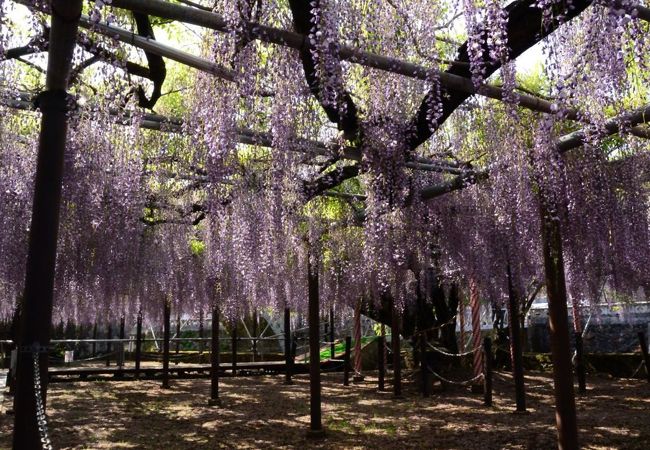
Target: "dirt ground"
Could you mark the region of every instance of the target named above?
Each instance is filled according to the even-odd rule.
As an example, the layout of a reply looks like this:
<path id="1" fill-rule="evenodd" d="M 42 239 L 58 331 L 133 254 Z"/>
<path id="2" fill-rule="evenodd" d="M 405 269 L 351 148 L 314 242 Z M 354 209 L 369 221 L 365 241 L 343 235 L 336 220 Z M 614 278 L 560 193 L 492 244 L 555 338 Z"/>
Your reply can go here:
<path id="1" fill-rule="evenodd" d="M 284 385 L 282 376 L 269 377 L 223 378 L 221 385 L 221 406 L 208 406 L 209 380 L 172 380 L 172 389 L 162 390 L 155 381 L 123 382 L 84 382 L 52 384 L 49 392 L 48 413 L 52 441 L 56 449 L 146 449 L 281 448 L 368 448 L 549 449 L 556 448 L 552 386 L 550 374 L 535 373 L 526 375 L 528 414 L 515 414 L 511 378 L 508 373 L 496 373 L 495 377 L 494 408 L 482 407 L 482 396 L 463 388 L 438 389 L 430 398 L 420 397 L 415 381 L 405 381 L 404 399 L 395 400 L 390 392 L 376 392 L 376 379 L 371 374 L 362 382 L 344 388 L 341 374 L 323 374 L 323 421 L 326 431 L 325 439 L 315 440 L 305 436 L 309 425 L 309 385 L 307 376 L 296 376 L 294 385 Z M 584 448 L 650 449 L 650 384 L 643 380 L 590 377 L 588 393 L 577 400 L 581 444 Z M 0 413 L 0 449 L 10 448 L 12 416 L 4 414 L 9 404 L 6 399 Z"/>

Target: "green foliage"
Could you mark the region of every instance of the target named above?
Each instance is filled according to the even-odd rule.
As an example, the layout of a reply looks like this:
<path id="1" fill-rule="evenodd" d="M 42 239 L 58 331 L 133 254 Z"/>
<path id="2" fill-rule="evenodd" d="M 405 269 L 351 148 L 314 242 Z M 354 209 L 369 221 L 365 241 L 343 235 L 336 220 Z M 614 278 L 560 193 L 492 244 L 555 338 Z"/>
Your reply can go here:
<path id="1" fill-rule="evenodd" d="M 192 237 L 189 241 L 189 245 L 190 249 L 192 255 L 198 257 L 203 256 L 203 255 L 205 251 L 205 243 L 202 241 L 196 238 Z"/>

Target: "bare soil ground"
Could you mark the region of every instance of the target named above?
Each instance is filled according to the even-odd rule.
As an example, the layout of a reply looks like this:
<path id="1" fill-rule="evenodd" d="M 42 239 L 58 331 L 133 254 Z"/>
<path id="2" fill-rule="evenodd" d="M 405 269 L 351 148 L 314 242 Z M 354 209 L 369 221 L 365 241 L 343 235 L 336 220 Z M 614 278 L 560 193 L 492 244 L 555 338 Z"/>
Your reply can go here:
<path id="1" fill-rule="evenodd" d="M 528 414 L 515 414 L 511 376 L 506 373 L 496 373 L 495 377 L 494 408 L 482 406 L 482 396 L 463 388 L 438 389 L 429 399 L 418 395 L 417 383 L 405 381 L 404 399 L 395 400 L 390 392 L 376 392 L 376 379 L 371 375 L 363 382 L 343 387 L 341 374 L 323 374 L 323 420 L 327 436 L 319 441 L 305 436 L 309 425 L 309 382 L 306 376 L 295 377 L 295 385 L 283 385 L 283 377 L 222 378 L 221 387 L 222 406 L 208 406 L 209 380 L 172 380 L 172 389 L 162 390 L 156 381 L 122 382 L 84 382 L 51 384 L 48 399 L 48 414 L 52 440 L 56 449 L 166 449 L 261 448 L 368 448 L 549 449 L 556 448 L 551 375 L 543 373 L 529 373 L 526 378 L 527 386 Z M 587 394 L 577 399 L 581 445 L 590 449 L 650 449 L 650 384 L 643 380 L 615 379 L 591 376 Z M 4 414 L 9 404 L 6 399 L 0 412 L 0 448 L 11 448 L 12 416 Z"/>

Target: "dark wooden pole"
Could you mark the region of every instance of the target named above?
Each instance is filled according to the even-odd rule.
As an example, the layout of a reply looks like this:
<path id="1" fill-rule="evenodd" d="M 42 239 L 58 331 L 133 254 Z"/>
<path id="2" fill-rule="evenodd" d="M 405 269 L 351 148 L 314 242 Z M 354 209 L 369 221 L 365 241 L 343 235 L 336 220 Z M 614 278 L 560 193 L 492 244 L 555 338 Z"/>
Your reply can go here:
<path id="1" fill-rule="evenodd" d="M 650 359 L 647 342 L 645 336 L 644 332 L 638 332 L 638 336 L 646 370 L 647 379 L 650 384 Z"/>
<path id="2" fill-rule="evenodd" d="M 308 260 L 308 310 L 309 344 L 310 400 L 310 436 L 319 436 L 323 433 L 321 413 L 321 393 L 320 362 L 319 307 L 319 285 L 318 268 L 311 265 L 311 254 Z"/>
<path id="3" fill-rule="evenodd" d="M 204 313 L 202 308 L 199 312 L 199 327 L 198 331 L 199 337 L 198 349 L 199 355 L 203 354 L 204 348 Z M 202 356 L 201 356 L 200 360 L 202 363 Z"/>
<path id="4" fill-rule="evenodd" d="M 211 346 L 211 393 L 210 404 L 215 405 L 219 403 L 219 371 L 220 349 L 219 334 L 220 330 L 219 325 L 219 309 L 215 306 L 212 310 Z"/>
<path id="5" fill-rule="evenodd" d="M 285 364 L 285 384 L 292 384 L 292 367 L 293 363 L 292 352 L 291 329 L 290 318 L 290 309 L 287 307 L 285 307 L 284 312 L 284 342 Z"/>
<path id="6" fill-rule="evenodd" d="M 112 345 L 112 325 L 109 321 L 107 329 L 107 339 L 108 339 L 106 347 L 107 348 L 106 363 L 106 367 L 110 366 L 110 355 L 112 351 L 113 346 Z"/>
<path id="7" fill-rule="evenodd" d="M 119 335 L 119 339 L 125 339 L 125 317 L 121 315 L 120 322 Z"/>
<path id="8" fill-rule="evenodd" d="M 419 335 L 420 353 L 421 381 L 422 396 L 426 397 L 430 396 L 429 381 L 429 371 L 427 366 L 426 355 L 426 339 L 425 332 Z"/>
<path id="9" fill-rule="evenodd" d="M 401 367 L 401 348 L 399 332 L 400 328 L 400 322 L 398 313 L 394 305 L 394 303 L 391 299 L 392 322 L 391 323 L 391 341 L 393 369 L 393 392 L 395 397 L 402 397 Z"/>
<path id="10" fill-rule="evenodd" d="M 542 199 L 541 203 L 542 235 L 542 243 L 548 306 L 551 348 L 553 363 L 554 386 L 557 430 L 558 434 L 558 447 L 563 450 L 571 450 L 578 449 L 578 437 L 574 390 L 571 361 L 566 287 L 562 249 L 562 240 L 559 220 L 552 213 L 548 212 Z"/>
<path id="11" fill-rule="evenodd" d="M 578 393 L 582 394 L 586 393 L 586 371 L 584 357 L 584 350 L 582 336 L 581 332 L 576 332 L 575 335 L 576 357 L 576 373 L 578 381 Z"/>
<path id="12" fill-rule="evenodd" d="M 48 364 L 48 348 L 50 340 L 56 253 L 58 235 L 64 155 L 66 146 L 69 99 L 66 92 L 82 3 L 81 0 L 52 0 L 50 4 L 52 13 L 49 40 L 49 52 L 45 91 L 38 96 L 38 106 L 42 114 L 34 187 L 25 280 L 25 289 L 18 333 L 18 340 L 16 389 L 14 399 L 14 419 L 13 448 L 17 450 L 42 448 L 37 418 L 37 408 L 33 354 L 37 354 L 41 381 L 41 395 L 44 405 L 46 400 Z"/>
<path id="13" fill-rule="evenodd" d="M 258 326 L 258 313 L 256 309 L 253 311 L 252 320 L 253 322 L 252 327 L 253 329 L 252 354 L 253 361 L 255 361 L 257 356 L 257 345 L 258 331 L 259 333 Z"/>
<path id="14" fill-rule="evenodd" d="M 329 335 L 330 333 L 329 339 L 331 344 L 330 345 L 330 355 L 331 359 L 335 359 L 335 335 L 334 314 L 334 310 L 333 306 L 331 306 L 329 312 L 329 322 L 330 326 Z"/>
<path id="15" fill-rule="evenodd" d="M 180 313 L 178 313 L 176 317 L 176 332 L 175 353 L 179 355 L 180 349 L 180 342 L 181 324 Z"/>
<path id="16" fill-rule="evenodd" d="M 385 336 L 379 336 L 377 340 L 377 350 L 378 372 L 378 390 L 382 392 L 385 388 L 385 365 L 384 356 Z"/>
<path id="17" fill-rule="evenodd" d="M 120 320 L 119 331 L 119 338 L 121 341 L 117 346 L 118 352 L 120 353 L 117 357 L 119 371 L 117 372 L 116 376 L 121 377 L 123 374 L 121 370 L 123 366 L 124 362 L 124 350 L 125 328 L 125 317 L 121 316 Z"/>
<path id="18" fill-rule="evenodd" d="M 519 302 L 513 284 L 511 267 L 508 261 L 507 268 L 508 294 L 510 343 L 511 363 L 515 386 L 516 408 L 516 412 L 526 412 L 526 403 L 523 360 L 523 353 L 521 335 L 519 327 Z"/>
<path id="19" fill-rule="evenodd" d="M 142 336 L 142 324 L 143 320 L 141 311 L 140 310 L 137 317 L 136 326 L 136 335 L 135 358 L 135 377 L 139 379 L 140 373 L 141 358 Z"/>
<path id="20" fill-rule="evenodd" d="M 164 389 L 170 388 L 169 379 L 169 367 L 170 345 L 171 311 L 171 304 L 166 298 L 164 302 L 163 331 L 163 360 L 162 387 Z"/>
<path id="21" fill-rule="evenodd" d="M 351 354 L 351 336 L 346 336 L 345 340 L 344 363 L 344 386 L 349 386 L 349 383 L 351 364 L 350 358 Z"/>
<path id="22" fill-rule="evenodd" d="M 483 343 L 483 348 L 484 356 L 483 360 L 484 368 L 484 404 L 487 406 L 492 406 L 492 363 L 493 359 L 492 352 L 492 345 L 490 337 L 485 337 Z"/>
<path id="23" fill-rule="evenodd" d="M 238 324 L 236 319 L 232 319 L 232 324 L 231 343 L 232 373 L 234 377 L 236 375 L 237 367 L 237 341 L 238 343 L 237 326 Z"/>
<path id="24" fill-rule="evenodd" d="M 92 340 L 93 338 L 92 347 L 92 357 L 95 357 L 96 355 L 96 349 L 97 329 L 97 323 L 95 320 L 93 327 Z"/>

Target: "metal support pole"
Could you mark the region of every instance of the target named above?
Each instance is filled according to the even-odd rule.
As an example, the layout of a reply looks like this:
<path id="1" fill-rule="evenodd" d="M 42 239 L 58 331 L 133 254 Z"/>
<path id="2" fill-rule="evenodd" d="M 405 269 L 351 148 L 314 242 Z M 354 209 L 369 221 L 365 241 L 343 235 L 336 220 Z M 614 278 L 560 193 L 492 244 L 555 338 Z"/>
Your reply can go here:
<path id="1" fill-rule="evenodd" d="M 312 267 L 311 256 L 308 259 L 308 292 L 309 346 L 310 397 L 310 430 L 309 435 L 313 437 L 321 436 L 323 432 L 321 413 L 321 390 L 320 367 L 319 306 L 319 280 L 317 267 Z"/>
<path id="2" fill-rule="evenodd" d="M 485 337 L 483 343 L 483 350 L 484 356 L 483 360 L 484 368 L 484 402 L 485 406 L 492 406 L 492 360 L 493 362 L 492 353 L 492 345 L 490 337 Z"/>
<path id="3" fill-rule="evenodd" d="M 215 306 L 212 310 L 211 348 L 211 393 L 210 404 L 215 405 L 219 403 L 219 362 L 220 358 L 219 325 L 219 309 Z"/>
<path id="4" fill-rule="evenodd" d="M 163 364 L 162 383 L 161 387 L 164 389 L 170 388 L 169 379 L 169 362 L 170 350 L 171 306 L 170 302 L 166 299 L 164 301 L 163 329 Z"/>
<path id="5" fill-rule="evenodd" d="M 137 317 L 136 328 L 136 335 L 135 358 L 135 377 L 136 379 L 140 377 L 141 354 L 142 338 L 142 326 L 143 318 L 140 310 Z"/>
<path id="6" fill-rule="evenodd" d="M 292 384 L 292 368 L 293 364 L 292 351 L 291 330 L 290 317 L 290 309 L 287 307 L 285 307 L 284 312 L 284 342 L 285 364 L 285 384 Z"/>
<path id="7" fill-rule="evenodd" d="M 565 278 L 560 225 L 559 220 L 547 210 L 542 199 L 541 209 L 543 258 L 545 267 L 545 276 L 548 301 L 549 321 L 551 348 L 553 367 L 558 447 L 562 450 L 574 450 L 579 448 L 575 402 L 575 397 L 572 373 L 570 349 L 566 285 Z"/>
<path id="8" fill-rule="evenodd" d="M 509 318 L 510 344 L 511 361 L 513 376 L 515 384 L 516 408 L 516 412 L 526 412 L 526 403 L 523 360 L 522 345 L 520 329 L 519 312 L 519 302 L 513 286 L 511 268 L 509 261 L 507 265 L 507 270 Z"/>
<path id="9" fill-rule="evenodd" d="M 39 107 L 42 113 L 29 238 L 24 297 L 22 305 L 18 338 L 16 393 L 14 399 L 14 423 L 13 448 L 17 450 L 42 448 L 41 435 L 37 419 L 37 408 L 33 354 L 38 352 L 42 389 L 43 405 L 46 399 L 48 364 L 47 350 L 50 338 L 56 253 L 58 234 L 64 157 L 67 135 L 67 114 L 69 99 L 66 93 L 71 64 L 71 60 L 76 40 L 78 22 L 81 12 L 81 0 L 52 0 L 50 4 L 52 12 L 49 40 L 49 52 L 45 91 L 39 95 Z"/>
<path id="10" fill-rule="evenodd" d="M 576 373 L 578 381 L 578 393 L 582 394 L 586 393 L 586 371 L 584 357 L 584 352 L 582 336 L 581 332 L 576 332 L 575 335 L 576 357 Z"/>

